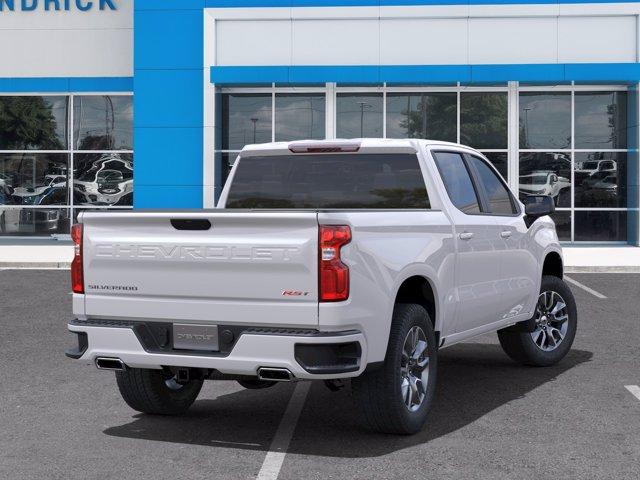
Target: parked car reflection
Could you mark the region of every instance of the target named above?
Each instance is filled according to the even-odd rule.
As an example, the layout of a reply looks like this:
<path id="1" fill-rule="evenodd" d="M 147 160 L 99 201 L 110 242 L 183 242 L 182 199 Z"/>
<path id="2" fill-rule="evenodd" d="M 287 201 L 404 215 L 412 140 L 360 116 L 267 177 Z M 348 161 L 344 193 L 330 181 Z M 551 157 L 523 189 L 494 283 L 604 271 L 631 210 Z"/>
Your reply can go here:
<path id="1" fill-rule="evenodd" d="M 605 153 L 576 154 L 575 187 L 575 201 L 577 207 L 617 207 L 625 205 L 626 189 L 626 177 L 624 157 L 619 154 Z M 585 159 L 580 161 L 578 155 Z"/>
<path id="2" fill-rule="evenodd" d="M 599 172 L 613 172 L 617 171 L 617 162 L 610 160 L 591 160 L 577 164 L 576 165 L 576 174 L 585 174 L 592 175 Z"/>
<path id="3" fill-rule="evenodd" d="M 67 180 L 66 176 L 47 174 L 42 183 L 28 184 L 14 188 L 12 194 L 14 200 L 13 204 L 34 205 L 43 204 L 42 199 L 46 197 L 51 197 L 52 192 L 57 190 L 61 192 L 63 197 L 61 203 L 66 203 L 66 196 Z"/>
<path id="4" fill-rule="evenodd" d="M 0 211 L 0 233 L 8 235 L 21 235 L 21 236 L 45 233 L 52 234 L 68 234 L 69 228 L 69 210 L 64 208 L 41 209 L 31 208 L 7 208 Z"/>
<path id="5" fill-rule="evenodd" d="M 556 198 L 564 188 L 570 188 L 571 183 L 570 180 L 564 177 L 560 176 L 553 172 L 546 172 L 537 172 L 527 175 L 520 176 L 520 191 L 525 194 L 532 195 L 548 195 Z"/>
<path id="6" fill-rule="evenodd" d="M 79 166 L 73 188 L 74 194 L 74 204 L 79 205 L 124 205 L 128 206 L 132 205 L 133 185 L 133 165 L 131 159 L 124 158 L 119 154 L 101 154 L 96 160 L 84 160 Z"/>
<path id="7" fill-rule="evenodd" d="M 617 175 L 615 171 L 600 171 L 594 173 L 582 181 L 581 185 L 584 189 L 597 188 L 603 188 L 602 183 L 605 179 L 609 178 L 617 181 Z"/>
<path id="8" fill-rule="evenodd" d="M 519 193 L 521 198 L 531 195 L 547 195 L 552 196 L 557 207 L 569 207 L 571 203 L 571 155 L 562 152 L 537 153 L 524 153 L 520 157 Z"/>

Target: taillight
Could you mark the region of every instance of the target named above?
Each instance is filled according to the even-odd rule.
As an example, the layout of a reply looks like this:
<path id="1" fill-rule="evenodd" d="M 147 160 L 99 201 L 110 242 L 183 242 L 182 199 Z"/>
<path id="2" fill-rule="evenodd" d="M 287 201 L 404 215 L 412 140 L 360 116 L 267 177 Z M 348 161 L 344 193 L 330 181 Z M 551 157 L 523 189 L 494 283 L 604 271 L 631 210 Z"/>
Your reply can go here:
<path id="1" fill-rule="evenodd" d="M 351 231 L 349 226 L 336 226 L 329 225 L 325 226 L 320 226 L 319 235 L 319 299 L 324 302 L 341 301 L 348 299 L 349 295 L 349 268 L 341 261 L 340 254 L 341 247 L 351 241 Z"/>
<path id="2" fill-rule="evenodd" d="M 83 251 L 82 246 L 83 228 L 83 224 L 74 224 L 71 229 L 71 236 L 74 243 L 74 257 L 71 266 L 71 275 L 72 291 L 76 293 L 84 294 L 83 265 Z"/>

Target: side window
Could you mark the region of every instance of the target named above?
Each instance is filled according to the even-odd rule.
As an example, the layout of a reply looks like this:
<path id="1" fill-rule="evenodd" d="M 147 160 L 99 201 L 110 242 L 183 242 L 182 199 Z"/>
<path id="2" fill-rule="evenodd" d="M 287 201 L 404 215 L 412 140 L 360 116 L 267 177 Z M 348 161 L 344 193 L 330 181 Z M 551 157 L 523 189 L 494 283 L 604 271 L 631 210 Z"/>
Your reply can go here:
<path id="1" fill-rule="evenodd" d="M 460 154 L 452 152 L 434 152 L 434 157 L 449 196 L 453 204 L 464 213 L 471 214 L 481 213 L 478 199 L 468 171 Z"/>
<path id="2" fill-rule="evenodd" d="M 517 213 L 512 197 L 503 183 L 490 167 L 481 159 L 477 157 L 469 155 L 468 157 L 471 168 L 474 168 L 477 173 L 478 179 L 484 189 L 489 205 L 490 213 L 498 215 L 509 215 Z"/>

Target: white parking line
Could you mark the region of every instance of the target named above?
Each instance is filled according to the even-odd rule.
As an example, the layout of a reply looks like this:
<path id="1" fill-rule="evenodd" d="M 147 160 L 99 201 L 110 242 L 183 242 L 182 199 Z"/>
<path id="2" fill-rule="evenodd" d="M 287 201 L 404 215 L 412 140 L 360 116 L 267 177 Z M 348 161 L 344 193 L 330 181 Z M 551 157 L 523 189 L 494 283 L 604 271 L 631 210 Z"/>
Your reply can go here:
<path id="1" fill-rule="evenodd" d="M 276 480 L 279 474 L 290 442 L 309 390 L 312 382 L 300 382 L 296 386 L 275 435 L 256 480 Z"/>
<path id="2" fill-rule="evenodd" d="M 572 284 L 601 299 L 606 299 L 607 297 L 596 291 L 569 277 L 565 275 L 564 277 L 566 281 Z"/>
<path id="3" fill-rule="evenodd" d="M 626 385 L 625 388 L 633 395 L 639 400 L 640 400 L 640 387 L 636 385 Z"/>

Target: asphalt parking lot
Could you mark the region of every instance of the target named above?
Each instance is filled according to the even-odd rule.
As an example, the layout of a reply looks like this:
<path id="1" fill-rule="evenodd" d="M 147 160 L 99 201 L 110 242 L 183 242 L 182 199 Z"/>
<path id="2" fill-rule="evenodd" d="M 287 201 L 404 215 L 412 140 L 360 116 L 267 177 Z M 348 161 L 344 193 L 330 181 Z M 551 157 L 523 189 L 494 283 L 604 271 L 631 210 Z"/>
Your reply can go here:
<path id="1" fill-rule="evenodd" d="M 1 335 L 0 430 L 0 479 L 249 479 L 279 473 L 278 479 L 318 478 L 545 479 L 601 478 L 640 479 L 640 401 L 627 386 L 640 385 L 640 274 L 573 274 L 569 276 L 605 298 L 572 284 L 579 308 L 579 331 L 572 351 L 562 363 L 552 368 L 525 368 L 512 363 L 501 350 L 494 334 L 441 351 L 437 398 L 425 431 L 410 438 L 372 434 L 358 426 L 348 387 L 334 394 L 321 383 L 313 383 L 308 393 L 298 390 L 299 418 L 287 407 L 296 385 L 284 384 L 262 391 L 245 390 L 234 382 L 206 382 L 198 401 L 184 417 L 171 418 L 143 416 L 129 409 L 119 397 L 113 374 L 68 360 L 63 353 L 72 340 L 65 328 L 71 312 L 67 271 L 0 270 Z"/>

